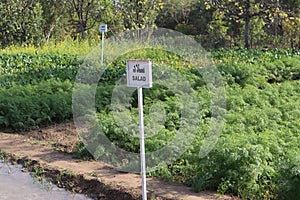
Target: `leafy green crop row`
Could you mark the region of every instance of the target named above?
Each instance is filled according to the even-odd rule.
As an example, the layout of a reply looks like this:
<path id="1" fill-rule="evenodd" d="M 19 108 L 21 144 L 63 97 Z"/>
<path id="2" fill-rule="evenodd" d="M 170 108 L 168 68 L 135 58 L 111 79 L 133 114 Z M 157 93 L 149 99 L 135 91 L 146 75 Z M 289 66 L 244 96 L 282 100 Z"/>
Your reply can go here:
<path id="1" fill-rule="evenodd" d="M 268 50 L 258 49 L 232 49 L 234 50 L 226 49 L 219 49 L 212 52 L 214 59 L 216 59 L 216 62 L 228 62 L 228 61 L 236 63 L 236 64 L 241 62 L 244 63 L 250 63 L 255 64 L 262 63 L 271 62 L 287 57 L 300 56 L 300 51 L 296 49 L 272 49 Z"/>
<path id="2" fill-rule="evenodd" d="M 236 83 L 243 87 L 248 84 L 254 85 L 258 87 L 263 88 L 270 83 L 278 83 L 283 82 L 289 80 L 300 80 L 300 56 L 296 56 L 294 57 L 285 57 L 279 60 L 276 60 L 272 62 L 266 62 L 258 64 L 252 64 L 243 62 L 237 63 L 230 62 L 219 64 L 217 65 L 220 72 L 225 79 L 227 84 L 232 85 Z"/>
<path id="3" fill-rule="evenodd" d="M 35 84 L 40 82 L 44 80 L 52 79 L 69 80 L 74 80 L 77 72 L 82 62 L 78 56 L 66 55 L 39 54 L 17 54 L 13 55 L 1 54 L 0 57 L 0 87 L 7 86 L 11 86 L 15 84 L 27 85 L 28 84 Z"/>
<path id="4" fill-rule="evenodd" d="M 228 82 L 238 82 L 241 84 L 246 84 L 246 78 L 253 82 L 266 82 L 265 78 L 269 82 L 279 82 L 282 80 L 299 78 L 299 56 L 300 52 L 295 50 L 274 50 L 265 52 L 261 50 L 216 50 L 212 54 L 218 65 L 219 69 Z M 83 61 L 78 56 L 72 55 L 35 54 L 25 54 L 20 53 L 11 55 L 7 54 L 0 54 L 0 86 L 11 86 L 14 84 L 35 84 L 43 80 L 52 79 L 69 80 L 74 81 L 77 72 Z M 155 50 L 152 52 L 144 51 L 138 53 L 132 53 L 131 58 L 137 56 L 146 57 L 158 63 L 164 63 L 175 68 L 179 66 L 187 66 L 178 56 Z M 111 64 L 102 78 L 103 81 L 108 81 L 112 83 L 125 72 L 125 55 Z M 259 70 L 258 73 L 251 70 Z M 263 80 L 259 80 L 259 78 L 263 78 Z M 253 67 L 249 64 L 255 65 Z M 260 75 L 258 79 L 257 74 Z"/>
<path id="5" fill-rule="evenodd" d="M 0 127 L 5 130 L 25 130 L 29 128 L 40 127 L 38 126 L 62 122 L 71 118 L 72 88 L 72 84 L 69 80 L 63 82 L 55 80 L 47 80 L 33 86 L 29 85 L 23 86 L 19 85 L 11 88 L 0 88 Z"/>

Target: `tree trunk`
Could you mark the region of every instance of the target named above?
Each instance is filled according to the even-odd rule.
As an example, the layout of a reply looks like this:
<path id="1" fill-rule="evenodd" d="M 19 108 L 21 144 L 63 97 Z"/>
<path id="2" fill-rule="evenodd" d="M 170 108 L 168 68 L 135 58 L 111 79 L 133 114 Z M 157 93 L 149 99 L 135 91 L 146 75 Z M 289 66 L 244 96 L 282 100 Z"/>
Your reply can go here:
<path id="1" fill-rule="evenodd" d="M 300 51 L 300 31 L 299 33 L 299 37 L 298 40 L 299 38 L 298 43 L 298 48 Z"/>
<path id="2" fill-rule="evenodd" d="M 232 45 L 233 35 L 231 30 L 230 35 L 230 49 L 232 49 Z"/>
<path id="3" fill-rule="evenodd" d="M 84 40 L 86 39 L 86 35 L 85 31 L 82 31 L 81 37 L 83 41 Z"/>
<path id="4" fill-rule="evenodd" d="M 244 40 L 244 44 L 245 48 L 249 49 L 250 48 L 249 39 L 250 22 L 250 18 L 246 18 L 245 21 L 245 27 Z"/>
<path id="5" fill-rule="evenodd" d="M 249 49 L 250 47 L 249 40 L 250 24 L 250 17 L 251 19 L 250 10 L 250 1 L 248 0 L 246 1 L 245 10 L 246 8 L 245 17 L 245 25 L 244 40 L 244 44 L 245 48 Z"/>
<path id="6" fill-rule="evenodd" d="M 85 30 L 81 30 L 81 39 L 84 40 L 86 39 L 86 34 Z"/>
<path id="7" fill-rule="evenodd" d="M 86 25 L 84 21 L 82 20 L 80 20 L 80 25 L 81 39 L 84 40 L 86 39 L 86 31 L 85 33 L 86 30 L 85 29 Z"/>
<path id="8" fill-rule="evenodd" d="M 24 16 L 21 24 L 21 28 L 22 30 L 20 38 L 19 45 L 22 46 L 25 41 L 26 43 L 26 27 L 24 19 L 25 19 Z"/>

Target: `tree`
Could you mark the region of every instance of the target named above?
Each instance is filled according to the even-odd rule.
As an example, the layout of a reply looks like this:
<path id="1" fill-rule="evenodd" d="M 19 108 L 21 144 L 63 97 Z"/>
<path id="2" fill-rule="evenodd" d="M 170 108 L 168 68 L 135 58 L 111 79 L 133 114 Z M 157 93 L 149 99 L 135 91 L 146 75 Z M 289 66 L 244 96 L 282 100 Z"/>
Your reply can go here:
<path id="1" fill-rule="evenodd" d="M 284 13 L 281 17 L 283 19 L 282 28 L 283 26 L 284 35 L 289 41 L 290 39 L 290 46 L 291 48 L 295 48 L 296 44 L 295 39 L 296 41 L 298 37 L 298 49 L 300 49 L 300 0 L 282 0 L 284 7 L 286 7 L 286 9 L 290 11 L 288 14 Z"/>
<path id="2" fill-rule="evenodd" d="M 86 32 L 94 27 L 95 25 L 103 20 L 102 16 L 106 15 L 105 14 L 105 7 L 111 2 L 107 0 L 100 0 L 102 1 L 96 0 L 67 0 L 66 5 L 68 10 L 69 16 L 69 21 L 72 27 L 74 36 L 75 35 L 79 34 L 81 35 L 81 39 L 86 39 Z"/>
<path id="3" fill-rule="evenodd" d="M 227 30 L 228 30 L 228 26 L 226 26 L 226 23 L 222 20 L 223 14 L 217 10 L 213 14 L 213 19 L 208 25 L 208 37 L 210 37 L 206 40 L 210 42 L 209 46 L 214 48 L 218 48 L 222 46 L 226 46 L 226 43 L 228 39 L 226 36 Z"/>
<path id="4" fill-rule="evenodd" d="M 198 15 L 199 11 L 198 12 L 199 4 L 203 1 L 189 0 L 167 0 L 165 1 L 164 2 L 164 6 L 159 13 L 157 20 L 157 25 L 161 27 L 164 27 L 176 30 L 189 35 L 196 35 L 198 31 L 195 25 L 196 24 L 195 22 L 204 18 Z M 193 17 L 190 17 L 192 13 Z M 205 27 L 207 25 L 205 25 L 201 27 Z"/>
<path id="5" fill-rule="evenodd" d="M 208 32 L 209 24 L 213 19 L 214 21 L 214 12 L 211 10 L 206 10 L 205 8 L 205 4 L 204 0 L 200 0 L 202 1 L 196 1 L 196 2 L 192 4 L 192 6 L 191 10 L 189 14 L 189 20 L 188 24 L 191 24 L 196 30 L 195 34 L 197 35 L 202 34 L 207 34 Z"/>
<path id="6" fill-rule="evenodd" d="M 263 0 L 265 1 L 257 0 L 228 0 L 224 1 L 218 0 L 207 0 L 206 5 L 207 9 L 218 9 L 222 12 L 224 12 L 224 16 L 229 20 L 237 20 L 237 21 L 241 20 L 245 23 L 244 30 L 244 48 L 250 48 L 250 23 L 253 18 L 258 17 L 273 17 L 279 8 L 280 10 L 279 0 Z"/>
<path id="7" fill-rule="evenodd" d="M 41 4 L 43 9 L 42 16 L 44 20 L 42 21 L 44 22 L 42 27 L 45 40 L 48 42 L 51 39 L 59 40 L 63 39 L 68 31 L 68 13 L 66 8 L 66 4 L 67 0 L 49 0 L 45 1 L 43 0 L 39 0 L 40 4 Z"/>
<path id="8" fill-rule="evenodd" d="M 189 20 L 189 15 L 192 9 L 192 5 L 197 1 L 193 0 L 169 0 L 167 1 L 166 2 L 163 11 L 164 13 L 168 13 L 171 18 L 172 19 L 178 24 L 188 24 Z"/>
<path id="9" fill-rule="evenodd" d="M 253 28 L 251 29 L 250 30 L 250 44 L 251 48 L 254 46 L 256 48 L 260 46 L 260 45 L 264 45 L 266 42 L 267 34 L 265 30 L 264 29 L 265 25 L 265 21 L 262 19 L 258 17 L 256 17 L 252 19 L 250 25 Z"/>
<path id="10" fill-rule="evenodd" d="M 25 43 L 29 43 L 33 44 L 38 45 L 42 42 L 43 37 L 42 22 L 43 24 L 42 11 L 42 7 L 40 3 L 33 0 L 5 0 L 0 2 L 0 15 L 2 18 L 0 22 L 0 33 L 1 45 L 4 47 L 13 44 L 17 44 L 21 45 Z"/>
<path id="11" fill-rule="evenodd" d="M 73 29 L 73 33 L 76 35 L 81 33 L 81 39 L 86 39 L 86 31 L 90 29 L 95 25 L 95 21 L 94 20 L 92 21 L 93 16 L 93 12 L 92 10 L 95 5 L 94 6 L 95 2 L 94 0 L 68 0 L 67 3 L 68 12 L 69 16 L 69 21 Z"/>
<path id="12" fill-rule="evenodd" d="M 289 41 L 290 45 L 290 48 L 296 48 L 297 45 L 300 50 L 300 14 L 296 14 L 292 16 L 283 16 L 285 17 L 282 24 L 283 29 L 284 33 L 284 38 L 285 38 Z M 296 44 L 296 42 L 298 39 L 298 44 Z"/>
<path id="13" fill-rule="evenodd" d="M 158 14 L 158 11 L 163 8 L 163 1 L 161 0 L 122 0 L 118 1 L 114 0 L 112 2 L 116 10 L 120 12 L 123 19 L 124 28 L 129 30 L 134 29 L 142 29 L 148 27 L 154 27 L 155 25 L 155 21 Z"/>

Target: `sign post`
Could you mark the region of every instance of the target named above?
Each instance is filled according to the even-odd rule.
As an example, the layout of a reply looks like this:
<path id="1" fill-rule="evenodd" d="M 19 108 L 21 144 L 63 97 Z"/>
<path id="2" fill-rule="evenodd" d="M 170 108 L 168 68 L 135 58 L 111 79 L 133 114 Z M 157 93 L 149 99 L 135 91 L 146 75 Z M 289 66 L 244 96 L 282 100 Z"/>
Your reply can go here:
<path id="1" fill-rule="evenodd" d="M 127 60 L 126 62 L 127 74 L 127 86 L 132 87 L 137 87 L 138 93 L 138 108 L 139 112 L 140 138 L 140 154 L 141 164 L 142 186 L 142 196 L 143 200 L 147 200 L 146 179 L 146 162 L 145 157 L 144 130 L 143 107 L 143 101 L 142 88 L 151 88 L 152 86 L 152 65 L 150 60 Z"/>
<path id="2" fill-rule="evenodd" d="M 99 26 L 100 31 L 102 34 L 102 50 L 101 59 L 101 63 L 103 66 L 104 52 L 104 33 L 107 32 L 107 24 L 100 24 L 100 28 Z"/>

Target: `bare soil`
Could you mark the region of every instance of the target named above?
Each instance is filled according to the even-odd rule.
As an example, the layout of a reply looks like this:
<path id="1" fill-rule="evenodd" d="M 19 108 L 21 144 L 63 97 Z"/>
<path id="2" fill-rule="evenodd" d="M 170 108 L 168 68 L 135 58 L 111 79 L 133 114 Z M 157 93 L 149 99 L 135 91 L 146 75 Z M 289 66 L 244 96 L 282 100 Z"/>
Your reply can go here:
<path id="1" fill-rule="evenodd" d="M 0 133 L 0 151 L 5 152 L 12 162 L 17 162 L 26 166 L 29 171 L 36 171 L 41 168 L 41 175 L 50 180 L 59 186 L 77 193 L 85 194 L 94 199 L 124 200 L 141 199 L 141 178 L 138 174 L 122 173 L 110 166 L 99 161 L 85 161 L 73 158 L 72 153 L 76 145 L 80 141 L 75 126 L 71 123 L 66 123 L 52 126 L 24 133 Z M 198 193 L 193 192 L 187 187 L 179 183 L 167 182 L 157 178 L 147 178 L 147 186 L 149 197 L 159 200 L 163 199 L 202 200 L 223 199 L 221 200 L 239 199 L 228 195 L 220 196 L 215 192 L 205 191 Z"/>

